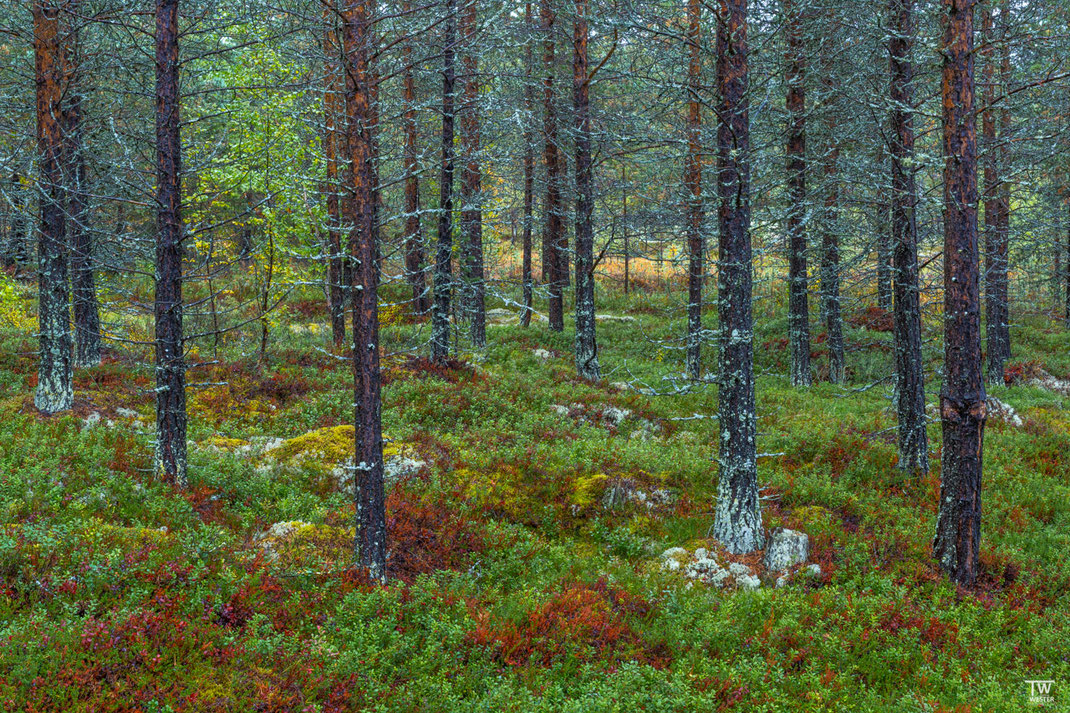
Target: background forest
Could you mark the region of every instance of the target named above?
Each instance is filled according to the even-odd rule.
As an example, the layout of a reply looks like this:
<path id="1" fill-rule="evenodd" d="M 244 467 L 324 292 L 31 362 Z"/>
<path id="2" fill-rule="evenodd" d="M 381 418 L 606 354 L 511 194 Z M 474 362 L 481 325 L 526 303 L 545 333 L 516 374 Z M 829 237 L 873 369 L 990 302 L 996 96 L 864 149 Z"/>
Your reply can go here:
<path id="1" fill-rule="evenodd" d="M 680 0 L 674 3 L 619 0 L 246 0 L 0 0 L 0 709 L 14 711 L 971 711 L 1062 710 L 1070 696 L 1070 3 L 1029 0 Z"/>

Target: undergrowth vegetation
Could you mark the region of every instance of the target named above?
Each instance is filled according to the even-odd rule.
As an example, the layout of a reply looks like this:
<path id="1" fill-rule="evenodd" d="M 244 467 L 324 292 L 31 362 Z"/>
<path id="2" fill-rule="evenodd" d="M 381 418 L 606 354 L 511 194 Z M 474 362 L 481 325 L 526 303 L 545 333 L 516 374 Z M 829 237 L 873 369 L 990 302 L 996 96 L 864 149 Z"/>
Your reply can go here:
<path id="1" fill-rule="evenodd" d="M 578 381 L 571 363 L 572 334 L 495 324 L 486 350 L 438 368 L 405 349 L 427 337 L 427 324 L 395 313 L 384 327 L 384 424 L 388 458 L 412 463 L 389 487 L 390 585 L 373 586 L 352 569 L 353 506 L 342 476 L 351 445 L 352 376 L 343 352 L 331 350 L 311 293 L 280 312 L 265 360 L 241 353 L 240 339 L 192 356 L 190 491 L 178 492 L 150 478 L 152 405 L 148 351 L 111 350 L 101 366 L 77 373 L 74 413 L 43 419 L 31 407 L 36 364 L 31 315 L 6 282 L 0 358 L 0 709 L 14 711 L 789 711 L 1000 711 L 1029 709 L 1027 679 L 1056 680 L 1056 701 L 1070 700 L 1070 418 L 1066 396 L 1023 382 L 991 390 L 1020 413 L 1022 426 L 993 421 L 986 430 L 982 580 L 976 590 L 957 591 L 938 571 L 930 553 L 939 485 L 939 427 L 932 423 L 933 471 L 914 480 L 898 472 L 891 402 L 891 337 L 878 309 L 850 316 L 847 387 L 792 389 L 787 386 L 782 314 L 765 315 L 757 336 L 759 463 L 765 524 L 808 532 L 820 575 L 778 587 L 755 559 L 735 558 L 759 569 L 764 585 L 755 591 L 712 588 L 661 567 L 661 553 L 672 546 L 717 549 L 709 536 L 716 490 L 716 387 L 681 378 L 683 314 L 668 320 L 659 295 L 605 295 L 603 311 L 626 318 L 598 322 L 604 383 Z M 1070 334 L 1036 315 L 1013 329 L 1016 366 L 1039 365 L 1058 378 L 1070 378 Z M 928 342 L 930 402 L 936 401 L 939 343 Z M 813 353 L 819 370 L 824 359 L 819 335 Z"/>

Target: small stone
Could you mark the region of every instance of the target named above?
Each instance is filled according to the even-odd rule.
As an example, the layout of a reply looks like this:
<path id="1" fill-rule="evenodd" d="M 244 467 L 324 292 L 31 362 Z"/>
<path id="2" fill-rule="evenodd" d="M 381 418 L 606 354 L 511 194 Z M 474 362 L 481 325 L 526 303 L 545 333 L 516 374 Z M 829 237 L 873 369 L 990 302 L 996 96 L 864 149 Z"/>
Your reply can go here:
<path id="1" fill-rule="evenodd" d="M 689 551 L 682 547 L 673 547 L 664 551 L 662 554 L 663 559 L 678 559 L 682 557 L 686 557 Z"/>
<path id="2" fill-rule="evenodd" d="M 779 571 L 786 570 L 795 565 L 805 563 L 809 554 L 809 537 L 804 533 L 788 529 L 778 529 L 771 534 L 766 550 L 764 561 L 766 569 L 773 571 Z"/>
<path id="3" fill-rule="evenodd" d="M 504 323 L 516 320 L 517 315 L 510 310 L 502 308 L 495 308 L 487 311 L 486 314 L 486 320 L 491 323 Z"/>
<path id="4" fill-rule="evenodd" d="M 752 573 L 751 569 L 745 565 L 740 563 L 729 563 L 729 571 L 736 577 L 750 576 Z"/>
<path id="5" fill-rule="evenodd" d="M 632 412 L 630 410 L 607 405 L 602 412 L 602 419 L 615 426 L 619 426 L 624 420 L 630 416 Z"/>
<path id="6" fill-rule="evenodd" d="M 101 414 L 97 412 L 92 412 L 83 420 L 82 432 L 90 429 L 96 425 L 101 421 Z"/>
<path id="7" fill-rule="evenodd" d="M 421 470 L 427 466 L 426 462 L 419 460 L 402 456 L 387 458 L 384 462 L 384 481 L 388 484 L 413 477 Z"/>
<path id="8" fill-rule="evenodd" d="M 817 577 L 821 576 L 822 572 L 820 565 L 816 564 L 810 564 L 806 569 L 807 573 L 812 576 Z"/>
<path id="9" fill-rule="evenodd" d="M 986 400 L 986 406 L 989 419 L 1001 421 L 1006 424 L 1016 428 L 1020 428 L 1024 426 L 1024 422 L 1017 412 L 1013 407 L 993 396 L 988 396 Z"/>
<path id="10" fill-rule="evenodd" d="M 723 586 L 726 580 L 730 577 L 730 573 L 719 565 L 715 560 L 708 558 L 697 561 L 687 568 L 686 573 L 689 578 L 699 580 L 711 585 L 719 587 Z"/>

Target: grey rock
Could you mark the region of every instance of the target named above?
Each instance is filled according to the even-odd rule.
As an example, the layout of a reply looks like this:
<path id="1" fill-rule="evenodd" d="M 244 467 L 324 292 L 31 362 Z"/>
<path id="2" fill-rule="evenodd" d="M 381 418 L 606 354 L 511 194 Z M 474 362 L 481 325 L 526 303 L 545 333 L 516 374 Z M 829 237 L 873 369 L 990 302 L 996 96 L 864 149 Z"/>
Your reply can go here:
<path id="1" fill-rule="evenodd" d="M 773 532 L 769 538 L 767 545 L 764 562 L 766 568 L 771 571 L 779 571 L 786 570 L 793 566 L 806 562 L 809 554 L 809 537 L 804 533 L 782 528 Z"/>
<path id="2" fill-rule="evenodd" d="M 697 560 L 686 568 L 686 575 L 692 579 L 702 581 L 708 584 L 719 587 L 724 586 L 726 580 L 731 576 L 727 569 L 722 568 L 716 560 L 709 558 Z"/>
<path id="3" fill-rule="evenodd" d="M 678 559 L 681 557 L 686 557 L 689 553 L 684 547 L 673 547 L 664 551 L 662 554 L 662 559 Z"/>
<path id="4" fill-rule="evenodd" d="M 744 576 L 750 576 L 752 573 L 751 569 L 745 565 L 740 563 L 730 563 L 728 568 L 731 573 L 738 578 Z"/>

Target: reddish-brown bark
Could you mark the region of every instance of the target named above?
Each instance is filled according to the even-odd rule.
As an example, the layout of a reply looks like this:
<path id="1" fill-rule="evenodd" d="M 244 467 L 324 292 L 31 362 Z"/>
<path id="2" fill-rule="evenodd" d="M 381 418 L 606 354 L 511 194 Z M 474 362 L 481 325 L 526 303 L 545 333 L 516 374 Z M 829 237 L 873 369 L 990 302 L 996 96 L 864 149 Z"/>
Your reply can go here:
<path id="1" fill-rule="evenodd" d="M 977 193 L 976 118 L 974 112 L 974 11 L 978 0 L 944 0 L 943 78 L 942 82 L 945 222 L 944 261 L 945 376 L 941 397 L 943 451 L 938 522 L 933 551 L 940 565 L 957 584 L 972 585 L 977 576 L 981 514 L 981 484 L 986 403 L 981 360 Z"/>

